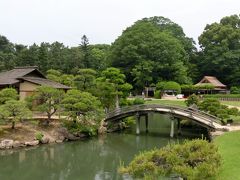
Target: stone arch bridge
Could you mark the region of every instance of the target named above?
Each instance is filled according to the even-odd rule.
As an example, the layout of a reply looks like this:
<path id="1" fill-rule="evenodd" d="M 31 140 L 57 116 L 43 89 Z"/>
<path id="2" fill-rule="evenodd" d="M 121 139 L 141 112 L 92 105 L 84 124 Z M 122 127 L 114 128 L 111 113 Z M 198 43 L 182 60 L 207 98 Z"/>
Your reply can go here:
<path id="1" fill-rule="evenodd" d="M 170 136 L 173 137 L 174 135 L 174 122 L 176 118 L 178 121 L 178 130 L 179 132 L 180 124 L 180 119 L 184 118 L 185 119 L 189 119 L 202 126 L 212 131 L 220 130 L 224 130 L 224 126 L 222 126 L 221 121 L 220 119 L 214 116 L 199 110 L 187 108 L 176 106 L 165 105 L 153 104 L 145 104 L 143 105 L 136 105 L 120 108 L 108 113 L 105 118 L 105 122 L 117 122 L 123 119 L 124 118 L 131 116 L 136 116 L 136 133 L 139 134 L 140 132 L 140 118 L 141 116 L 145 116 L 146 127 L 146 131 L 148 131 L 148 113 L 152 112 L 164 114 L 170 114 L 172 118 L 171 119 L 171 127 Z"/>

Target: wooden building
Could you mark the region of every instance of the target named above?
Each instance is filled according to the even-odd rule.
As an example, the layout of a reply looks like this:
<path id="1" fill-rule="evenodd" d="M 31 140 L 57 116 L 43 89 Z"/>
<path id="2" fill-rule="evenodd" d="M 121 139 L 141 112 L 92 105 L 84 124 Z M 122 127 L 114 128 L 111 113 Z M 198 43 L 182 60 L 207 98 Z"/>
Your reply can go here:
<path id="1" fill-rule="evenodd" d="M 9 71 L 1 72 L 0 75 L 0 89 L 7 88 L 11 87 L 16 89 L 19 94 L 21 100 L 28 96 L 29 96 L 40 86 L 49 86 L 58 89 L 62 89 L 66 91 L 67 90 L 71 88 L 69 87 L 64 85 L 47 79 L 38 69 L 36 66 L 29 66 L 27 67 L 17 67 Z"/>
<path id="2" fill-rule="evenodd" d="M 200 82 L 194 85 L 194 86 L 203 87 L 199 89 L 197 90 L 200 92 L 205 92 L 210 90 L 206 88 L 203 88 L 209 86 L 210 86 L 214 87 L 211 89 L 211 93 L 226 93 L 227 91 L 227 86 L 220 82 L 216 77 L 212 76 L 204 76 Z"/>

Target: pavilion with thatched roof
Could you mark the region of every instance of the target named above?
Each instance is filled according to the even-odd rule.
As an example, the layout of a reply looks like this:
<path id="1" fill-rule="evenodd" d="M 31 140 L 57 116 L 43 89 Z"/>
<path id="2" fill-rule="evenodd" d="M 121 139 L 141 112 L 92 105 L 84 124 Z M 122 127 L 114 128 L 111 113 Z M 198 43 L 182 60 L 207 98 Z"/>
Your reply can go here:
<path id="1" fill-rule="evenodd" d="M 204 76 L 201 81 L 194 85 L 194 86 L 198 87 L 202 87 L 201 88 L 197 88 L 202 91 L 207 91 L 205 90 L 209 91 L 209 89 L 211 89 L 211 92 L 218 93 L 226 93 L 227 89 L 227 86 L 220 82 L 216 77 L 212 76 Z M 209 88 L 207 87 L 212 87 L 210 88 Z"/>

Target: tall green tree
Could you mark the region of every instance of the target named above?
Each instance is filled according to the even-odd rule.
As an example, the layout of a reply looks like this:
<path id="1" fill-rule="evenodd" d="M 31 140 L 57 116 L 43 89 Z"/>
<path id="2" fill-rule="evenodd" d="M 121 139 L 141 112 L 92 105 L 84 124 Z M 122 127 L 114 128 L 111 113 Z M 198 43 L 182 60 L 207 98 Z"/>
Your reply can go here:
<path id="1" fill-rule="evenodd" d="M 14 46 L 5 36 L 1 36 L 0 34 L 0 51 L 7 53 L 13 53 L 14 51 Z"/>
<path id="2" fill-rule="evenodd" d="M 65 112 L 68 116 L 68 120 L 69 119 L 73 121 L 68 121 L 66 122 L 67 128 L 71 131 L 69 132 L 78 133 L 83 133 L 91 136 L 92 135 L 96 135 L 97 133 L 97 129 L 99 128 L 104 115 L 101 103 L 98 99 L 91 94 L 87 92 L 82 92 L 78 90 L 74 89 L 72 89 L 67 92 L 62 102 Z"/>
<path id="3" fill-rule="evenodd" d="M 134 81 L 137 88 L 141 89 L 141 93 L 143 91 L 145 86 L 150 86 L 150 85 L 152 82 L 153 78 L 153 74 L 152 72 L 154 67 L 153 66 L 154 63 L 151 61 L 142 61 L 133 68 L 131 73 L 134 78 L 133 81 Z"/>
<path id="4" fill-rule="evenodd" d="M 75 87 L 74 80 L 75 79 L 74 75 L 70 74 L 62 74 L 60 71 L 52 69 L 49 69 L 47 72 L 47 78 L 53 81 L 58 82 L 70 87 Z"/>
<path id="5" fill-rule="evenodd" d="M 83 91 L 92 92 L 90 91 L 94 88 L 95 84 L 95 81 L 97 73 L 95 70 L 91 69 L 79 69 L 78 73 L 75 77 L 74 81 L 75 85 L 79 90 Z"/>
<path id="6" fill-rule="evenodd" d="M 84 63 L 84 54 L 82 52 L 80 47 L 73 47 L 68 50 L 68 57 L 66 63 L 65 61 L 65 66 L 68 67 L 64 72 L 66 73 L 77 74 L 78 70 L 81 68 L 85 68 Z"/>
<path id="7" fill-rule="evenodd" d="M 100 115 L 102 110 L 101 103 L 98 99 L 91 94 L 87 92 L 82 92 L 78 90 L 74 89 L 72 89 L 67 92 L 62 102 L 63 105 L 67 113 L 74 121 L 83 120 L 84 122 L 92 120 L 99 120 L 97 116 L 98 114 Z M 89 116 L 87 115 L 93 115 L 94 117 L 94 119 L 88 118 Z"/>
<path id="8" fill-rule="evenodd" d="M 37 89 L 35 93 L 31 99 L 32 101 L 36 101 L 37 103 L 36 107 L 38 110 L 47 114 L 47 119 L 46 124 L 47 126 L 50 122 L 51 118 L 56 112 L 60 107 L 60 105 L 64 95 L 64 92 L 61 90 L 56 89 L 51 87 L 46 86 L 42 86 L 38 88 Z"/>
<path id="9" fill-rule="evenodd" d="M 127 93 L 132 89 L 132 85 L 128 83 L 126 83 L 125 79 L 126 79 L 125 75 L 122 73 L 121 72 L 119 69 L 111 67 L 112 68 L 108 68 L 102 72 L 102 80 L 105 81 L 106 81 L 111 84 L 114 89 L 115 99 L 115 107 L 118 108 L 119 108 L 119 99 L 122 95 L 124 98 L 124 94 L 126 96 Z"/>
<path id="10" fill-rule="evenodd" d="M 93 92 L 93 93 L 101 102 L 104 108 L 106 113 L 110 111 L 110 110 L 114 108 L 115 104 L 115 95 L 116 97 L 115 90 L 116 92 L 115 88 L 114 84 L 113 84 L 105 79 L 105 78 L 100 77 L 96 79 L 96 87 Z"/>
<path id="11" fill-rule="evenodd" d="M 199 43 L 202 51 L 201 58 L 198 64 L 199 68 L 201 71 L 201 75 L 210 75 L 217 76 L 220 80 L 229 85 L 238 85 L 240 82 L 240 15 L 231 15 L 233 16 L 228 16 L 221 19 L 220 23 L 214 23 L 206 26 L 203 32 L 199 38 Z"/>
<path id="12" fill-rule="evenodd" d="M 97 44 L 95 45 L 89 45 L 90 52 L 89 56 L 90 62 L 90 67 L 95 70 L 97 71 L 101 71 L 105 69 L 110 66 L 110 63 L 108 59 L 109 54 L 110 50 L 110 45 L 104 44 Z"/>
<path id="13" fill-rule="evenodd" d="M 46 77 L 51 80 L 57 82 L 61 83 L 59 82 L 61 82 L 61 78 L 62 74 L 60 71 L 54 69 L 50 69 L 48 70 L 47 71 L 47 76 Z"/>
<path id="14" fill-rule="evenodd" d="M 28 108 L 25 102 L 24 101 L 10 100 L 5 103 L 5 104 L 1 106 L 3 112 L 5 112 L 8 116 L 9 117 L 5 120 L 10 120 L 12 125 L 12 129 L 15 129 L 15 123 L 18 121 L 22 120 L 26 118 L 30 118 L 32 114 L 31 115 L 31 111 Z"/>
<path id="15" fill-rule="evenodd" d="M 39 56 L 39 46 L 34 43 L 34 44 L 28 47 L 20 44 L 15 45 L 17 58 L 16 63 L 17 66 L 39 66 L 41 62 L 40 63 Z"/>
<path id="16" fill-rule="evenodd" d="M 179 26 L 173 26 L 171 21 L 161 17 L 155 17 L 153 18 L 146 18 L 142 20 L 138 21 L 133 25 L 125 30 L 122 34 L 113 44 L 111 48 L 111 53 L 110 58 L 112 61 L 112 66 L 119 68 L 126 74 L 128 82 L 133 82 L 134 77 L 131 73 L 136 66 L 145 61 L 149 61 L 153 62 L 153 69 L 152 76 L 155 83 L 160 80 L 172 80 L 176 81 L 180 83 L 188 83 L 192 81 L 188 76 L 189 51 L 187 51 L 187 47 L 183 41 L 189 42 L 189 46 L 193 47 L 192 42 L 187 40 L 182 30 Z"/>
<path id="17" fill-rule="evenodd" d="M 63 43 L 57 42 L 55 42 L 49 45 L 49 53 L 48 51 L 49 57 L 49 63 L 48 68 L 55 69 L 60 69 L 64 71 L 64 72 L 67 71 L 67 67 L 65 63 L 67 62 L 68 56 L 68 51 L 67 47 L 65 47 Z"/>
<path id="18" fill-rule="evenodd" d="M 81 39 L 81 42 L 80 47 L 82 51 L 83 55 L 83 59 L 84 67 L 87 68 L 92 68 L 90 67 L 90 63 L 89 54 L 90 56 L 89 49 L 89 41 L 86 35 L 83 35 Z"/>
<path id="19" fill-rule="evenodd" d="M 16 63 L 16 59 L 15 50 L 13 43 L 11 43 L 5 36 L 1 36 L 0 34 L 0 70 L 6 70 L 10 69 L 14 67 Z"/>
<path id="20" fill-rule="evenodd" d="M 39 46 L 39 50 L 38 57 L 39 61 L 38 65 L 39 69 L 43 71 L 44 72 L 46 72 L 47 71 L 50 64 L 49 61 L 50 63 L 49 58 L 49 52 L 50 44 L 48 43 L 41 43 L 40 48 Z"/>
<path id="21" fill-rule="evenodd" d="M 166 32 L 171 34 L 171 35 L 179 40 L 183 46 L 188 55 L 192 56 L 191 55 L 196 51 L 195 43 L 193 39 L 186 36 L 184 32 L 182 27 L 177 24 L 169 19 L 161 16 L 153 16 L 155 17 L 145 18 L 139 21 L 142 22 L 150 22 L 157 26 L 162 32 Z"/>

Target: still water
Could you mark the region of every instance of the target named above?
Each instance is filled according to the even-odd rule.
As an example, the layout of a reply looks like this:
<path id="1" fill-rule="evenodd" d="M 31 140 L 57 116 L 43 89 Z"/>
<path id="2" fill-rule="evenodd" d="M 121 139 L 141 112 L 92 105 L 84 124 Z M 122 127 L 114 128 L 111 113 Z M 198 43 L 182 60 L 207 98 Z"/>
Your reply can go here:
<path id="1" fill-rule="evenodd" d="M 141 126 L 141 134 L 138 136 L 135 135 L 135 128 L 134 126 L 128 130 L 120 133 L 112 133 L 99 137 L 92 138 L 84 141 L 68 142 L 60 144 L 49 145 L 45 145 L 38 147 L 24 149 L 11 151 L 0 151 L 0 180 L 121 180 L 132 179 L 129 177 L 124 177 L 118 174 L 117 171 L 121 161 L 127 164 L 131 161 L 133 157 L 141 151 L 162 147 L 171 142 L 180 142 L 184 139 L 189 138 L 193 138 L 197 136 L 201 136 L 201 132 L 190 132 L 186 130 L 183 130 L 183 135 L 179 138 L 169 139 L 170 125 L 170 121 L 167 116 L 156 114 L 151 114 L 149 118 L 149 132 L 147 135 L 144 131 L 144 122 Z"/>

